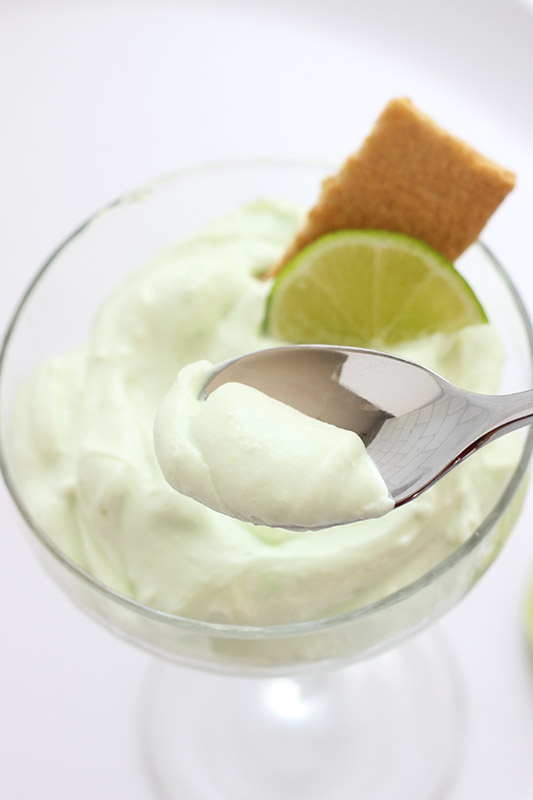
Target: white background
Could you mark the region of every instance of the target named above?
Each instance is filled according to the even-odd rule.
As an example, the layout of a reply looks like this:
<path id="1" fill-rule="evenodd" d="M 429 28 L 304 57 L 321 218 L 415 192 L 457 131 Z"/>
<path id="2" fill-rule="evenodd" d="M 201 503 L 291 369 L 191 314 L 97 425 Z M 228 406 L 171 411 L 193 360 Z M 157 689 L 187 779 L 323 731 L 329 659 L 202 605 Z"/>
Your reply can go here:
<path id="1" fill-rule="evenodd" d="M 449 0 L 445 3 L 341 0 L 256 0 L 147 0 L 75 2 L 0 0 L 0 323 L 3 329 L 26 283 L 54 247 L 92 211 L 128 189 L 182 166 L 230 156 L 280 155 L 328 158 L 337 162 L 356 147 L 387 98 L 406 94 L 445 126 L 519 174 L 519 186 L 488 226 L 484 237 L 510 271 L 533 312 L 533 257 L 530 235 L 533 219 L 533 4 L 511 0 Z M 0 627 L 3 645 L 0 661 L 0 797 L 15 800 L 31 798 L 149 800 L 154 796 L 143 771 L 138 745 L 137 698 L 150 658 L 116 639 L 70 605 L 37 566 L 3 486 L 0 492 Z M 530 492 L 520 523 L 495 567 L 441 625 L 455 649 L 466 685 L 468 723 L 463 769 L 449 799 L 522 800 L 533 797 L 533 666 L 526 649 L 521 620 L 526 579 L 533 562 L 533 500 Z"/>

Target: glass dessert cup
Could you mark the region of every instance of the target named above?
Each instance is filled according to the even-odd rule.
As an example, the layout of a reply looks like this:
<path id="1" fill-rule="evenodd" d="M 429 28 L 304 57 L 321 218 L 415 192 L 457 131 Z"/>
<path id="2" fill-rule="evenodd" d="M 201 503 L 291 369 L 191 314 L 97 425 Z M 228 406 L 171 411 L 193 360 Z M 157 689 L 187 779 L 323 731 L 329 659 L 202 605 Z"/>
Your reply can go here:
<path id="1" fill-rule="evenodd" d="M 183 618 L 145 606 L 101 583 L 64 554 L 32 518 L 15 477 L 10 444 L 10 414 L 21 379 L 48 357 L 68 351 L 85 339 L 91 318 L 111 290 L 158 251 L 198 229 L 205 222 L 259 197 L 287 200 L 308 208 L 316 198 L 320 181 L 333 171 L 330 165 L 274 159 L 213 165 L 182 172 L 129 194 L 95 215 L 56 251 L 29 286 L 7 331 L 0 359 L 1 464 L 3 475 L 43 567 L 79 607 L 123 638 L 161 658 L 145 689 L 143 734 L 154 779 L 163 797 L 196 798 L 353 798 L 431 798 L 441 791 L 449 778 L 460 738 L 458 687 L 448 656 L 440 643 L 425 637 L 411 638 L 441 616 L 468 592 L 495 558 L 511 530 L 520 509 L 533 442 L 532 430 L 523 431 L 520 457 L 500 496 L 470 538 L 450 555 L 412 583 L 371 604 L 328 618 L 263 627 L 223 624 Z M 457 264 L 475 291 L 502 340 L 506 358 L 501 392 L 532 388 L 533 336 L 526 310 L 509 277 L 486 247 L 477 243 Z"/>

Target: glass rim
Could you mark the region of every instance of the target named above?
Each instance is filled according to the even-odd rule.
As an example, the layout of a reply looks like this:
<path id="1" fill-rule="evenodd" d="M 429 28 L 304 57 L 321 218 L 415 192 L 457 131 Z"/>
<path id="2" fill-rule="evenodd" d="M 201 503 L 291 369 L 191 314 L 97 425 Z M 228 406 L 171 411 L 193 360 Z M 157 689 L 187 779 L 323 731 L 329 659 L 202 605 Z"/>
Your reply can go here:
<path id="1" fill-rule="evenodd" d="M 464 543 L 420 577 L 388 595 L 373 602 L 332 616 L 309 620 L 271 625 L 244 625 L 213 622 L 175 615 L 144 604 L 109 587 L 80 566 L 62 551 L 42 528 L 34 521 L 17 488 L 8 465 L 0 426 L 0 470 L 9 493 L 18 510 L 33 536 L 59 564 L 84 583 L 108 599 L 142 616 L 192 633 L 209 635 L 218 638 L 245 639 L 249 640 L 283 638 L 298 635 L 315 634 L 351 623 L 396 605 L 415 595 L 451 569 L 476 548 L 508 507 L 524 476 L 533 450 L 533 425 L 524 440 L 520 458 L 498 502 Z M 294 158 L 263 157 L 243 159 L 231 159 L 192 166 L 153 180 L 142 186 L 125 193 L 97 210 L 80 225 L 52 252 L 27 286 L 8 323 L 0 349 L 0 420 L 5 413 L 2 387 L 5 362 L 10 343 L 19 319 L 33 291 L 59 255 L 103 213 L 123 204 L 134 202 L 139 198 L 179 179 L 193 174 L 230 168 L 271 167 L 313 168 L 332 169 L 332 163 L 322 160 L 305 160 Z M 484 252 L 511 295 L 525 332 L 529 348 L 529 362 L 533 371 L 533 327 L 524 303 L 513 281 L 489 248 L 480 240 L 475 243 Z"/>

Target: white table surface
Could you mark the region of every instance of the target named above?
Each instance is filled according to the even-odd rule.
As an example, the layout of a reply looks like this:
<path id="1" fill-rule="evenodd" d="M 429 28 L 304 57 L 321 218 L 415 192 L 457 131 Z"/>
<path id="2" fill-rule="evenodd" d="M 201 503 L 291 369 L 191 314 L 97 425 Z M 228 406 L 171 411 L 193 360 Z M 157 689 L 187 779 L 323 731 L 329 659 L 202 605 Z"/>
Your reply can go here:
<path id="1" fill-rule="evenodd" d="M 508 267 L 533 312 L 533 257 L 530 234 L 533 212 L 533 106 L 531 102 L 533 3 L 515 0 L 450 0 L 446 3 L 275 0 L 269 2 L 149 0 L 74 2 L 0 0 L 0 241 L 1 263 L 0 322 L 2 329 L 28 280 L 58 242 L 92 211 L 124 191 L 185 165 L 237 155 L 275 154 L 340 159 L 353 150 L 388 97 L 405 93 L 449 128 L 520 174 L 519 186 L 486 230 L 485 239 Z M 41 571 L 23 535 L 14 508 L 2 484 L 0 491 L 0 618 L 3 646 L 0 661 L 0 797 L 11 800 L 121 798 L 148 800 L 154 797 L 140 763 L 136 700 L 150 657 L 116 639 L 74 608 Z M 533 499 L 531 491 L 519 524 L 500 558 L 468 598 L 441 623 L 459 659 L 467 696 L 466 761 L 449 800 L 523 800 L 533 797 L 533 668 L 524 643 L 521 615 L 527 574 L 533 564 Z"/>

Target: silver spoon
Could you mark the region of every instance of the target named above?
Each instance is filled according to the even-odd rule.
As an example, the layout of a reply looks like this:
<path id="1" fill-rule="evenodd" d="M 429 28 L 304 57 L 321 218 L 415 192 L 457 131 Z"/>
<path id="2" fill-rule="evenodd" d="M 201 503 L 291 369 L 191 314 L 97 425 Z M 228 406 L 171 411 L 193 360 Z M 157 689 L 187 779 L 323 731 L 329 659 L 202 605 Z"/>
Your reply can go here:
<path id="1" fill-rule="evenodd" d="M 367 349 L 322 345 L 296 345 L 253 352 L 217 365 L 199 396 L 205 398 L 220 385 L 231 381 L 246 384 L 315 418 L 355 432 L 360 436 L 380 472 L 397 507 L 419 495 L 467 457 L 484 445 L 504 434 L 533 422 L 533 391 L 500 396 L 480 395 L 460 389 L 429 369 L 399 357 Z"/>

